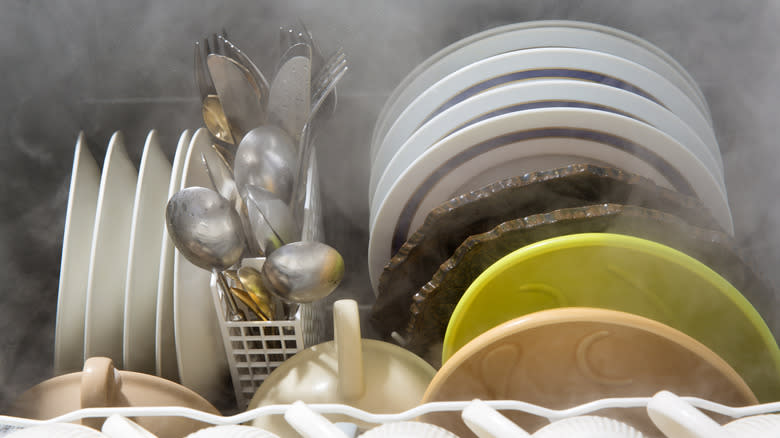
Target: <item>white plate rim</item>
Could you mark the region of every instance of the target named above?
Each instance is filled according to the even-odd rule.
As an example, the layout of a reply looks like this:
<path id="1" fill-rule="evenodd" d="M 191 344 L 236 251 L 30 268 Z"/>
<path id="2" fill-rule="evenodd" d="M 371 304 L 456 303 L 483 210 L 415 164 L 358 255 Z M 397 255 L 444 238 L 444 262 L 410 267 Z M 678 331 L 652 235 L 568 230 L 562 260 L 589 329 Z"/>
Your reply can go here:
<path id="1" fill-rule="evenodd" d="M 155 374 L 173 381 L 178 381 L 178 366 L 176 361 L 175 340 L 173 320 L 173 268 L 175 247 L 164 227 L 161 244 L 160 265 L 160 272 L 158 280 L 155 325 Z M 179 137 L 172 166 L 167 198 L 170 199 L 180 188 L 185 159 L 193 133 L 189 130 L 184 130 Z"/>
<path id="2" fill-rule="evenodd" d="M 85 134 L 80 131 L 76 143 L 71 174 L 63 237 L 55 328 L 54 359 L 54 371 L 56 375 L 77 371 L 83 368 L 83 352 L 84 322 L 91 244 L 99 190 L 100 169 L 95 159 L 89 151 L 86 142 Z"/>
<path id="3" fill-rule="evenodd" d="M 719 154 L 715 155 L 712 149 L 719 146 L 706 142 L 674 113 L 652 101 L 621 89 L 600 84 L 568 79 L 542 79 L 503 85 L 471 97 L 443 111 L 416 130 L 390 157 L 389 162 L 383 162 L 387 157 L 378 155 L 370 171 L 369 190 L 369 207 L 373 212 L 393 182 L 412 161 L 438 140 L 477 121 L 506 112 L 539 107 L 557 107 L 578 106 L 614 112 L 639 120 L 667 133 L 692 151 L 717 177 L 719 183 L 723 184 L 723 169 Z M 715 141 L 714 135 L 710 141 Z"/>
<path id="4" fill-rule="evenodd" d="M 485 162 L 486 155 L 482 155 L 479 160 L 465 156 L 463 163 L 445 169 L 441 165 L 464 151 L 473 151 L 494 139 L 537 129 L 575 129 L 626 142 L 633 147 L 643 148 L 645 154 L 655 155 L 654 159 L 667 167 L 666 171 L 659 173 L 665 177 L 676 173 L 677 184 L 686 184 L 712 212 L 713 216 L 727 232 L 733 234 L 733 225 L 726 195 L 719 188 L 713 177 L 696 157 L 668 135 L 650 126 L 624 116 L 601 111 L 577 108 L 543 108 L 499 116 L 474 124 L 443 139 L 415 160 L 396 181 L 370 222 L 370 227 L 368 259 L 370 280 L 375 292 L 378 278 L 383 266 L 391 257 L 392 241 L 404 240 L 413 232 L 414 218 L 428 214 L 421 206 L 429 196 L 432 189 L 428 189 L 427 195 L 419 188 L 431 174 L 431 169 L 443 168 L 439 175 L 443 177 L 427 184 L 431 186 L 456 171 L 464 164 Z M 411 198 L 420 199 L 416 207 L 409 205 L 414 211 L 410 213 L 408 229 L 404 232 L 399 224 L 401 211 Z M 513 148 L 520 157 L 525 153 L 521 148 Z M 623 152 L 614 145 L 609 147 L 615 152 Z M 653 144 L 653 152 L 647 148 L 646 144 Z M 644 176 L 649 177 L 631 169 L 625 169 Z M 638 160 L 650 166 L 643 158 Z M 685 169 L 686 175 L 682 174 L 679 169 Z M 461 180 L 466 179 L 460 171 Z M 435 205 L 447 199 L 440 199 Z M 428 198 L 428 204 L 434 202 Z M 404 235 L 392 237 L 398 233 Z"/>
<path id="5" fill-rule="evenodd" d="M 212 300 L 210 284 L 211 273 L 188 262 L 179 251 L 175 251 L 174 260 L 174 321 L 178 369 L 180 382 L 209 400 L 215 400 L 223 390 L 225 378 L 230 374 L 217 314 Z M 193 134 L 185 161 L 180 189 L 195 186 L 209 187 L 210 183 L 206 171 L 201 162 L 200 153 L 210 148 L 213 142 L 208 131 L 204 128 L 200 128 Z"/>
<path id="6" fill-rule="evenodd" d="M 652 57 L 659 58 L 660 64 L 647 65 L 648 61 L 642 62 L 632 60 L 656 71 L 656 66 L 666 64 L 672 67 L 693 90 L 701 105 L 706 117 L 711 125 L 711 117 L 704 95 L 693 78 L 674 58 L 657 46 L 642 38 L 616 28 L 588 22 L 568 20 L 542 20 L 510 24 L 485 30 L 459 40 L 440 50 L 426 59 L 411 71 L 394 90 L 381 109 L 370 140 L 370 157 L 373 162 L 376 146 L 386 132 L 388 126 L 417 95 L 443 77 L 452 72 L 471 63 L 506 51 L 502 47 L 492 48 L 492 45 L 508 37 L 515 39 L 520 38 L 522 33 L 532 30 L 550 28 L 560 28 L 589 31 L 621 39 L 635 45 Z M 468 50 L 475 51 L 473 56 L 466 56 Z M 453 68 L 447 64 L 452 63 L 459 67 Z M 621 54 L 613 53 L 619 56 L 625 56 Z M 523 48 L 517 46 L 515 50 Z"/>
<path id="7" fill-rule="evenodd" d="M 124 298 L 123 337 L 123 362 L 125 370 L 151 374 L 155 372 L 155 324 L 157 285 L 160 271 L 159 261 L 154 256 L 160 254 L 162 241 L 162 232 L 165 226 L 164 219 L 164 209 L 167 193 L 159 189 L 164 183 L 170 180 L 171 166 L 161 147 L 156 129 L 151 130 L 147 135 L 141 157 L 134 201 L 130 235 L 130 244 Z"/>
<path id="8" fill-rule="evenodd" d="M 391 153 L 405 142 L 413 132 L 436 115 L 461 101 L 499 85 L 553 75 L 589 81 L 597 80 L 611 82 L 613 86 L 631 91 L 656 102 L 673 112 L 700 134 L 710 132 L 712 128 L 693 102 L 682 92 L 662 76 L 636 63 L 606 53 L 583 49 L 548 47 L 509 52 L 483 59 L 460 69 L 443 78 L 415 98 L 394 121 L 382 139 L 377 151 L 377 155 L 384 151 Z"/>
<path id="9" fill-rule="evenodd" d="M 122 358 L 124 288 L 127 270 L 127 257 L 129 252 L 131 220 L 137 176 L 136 170 L 125 149 L 123 133 L 117 131 L 111 136 L 103 165 L 91 251 L 85 316 L 84 359 L 95 356 L 105 356 L 111 358 L 118 369 L 123 367 Z M 106 266 L 113 266 L 116 270 L 108 277 Z M 133 190 L 126 189 L 133 186 Z"/>

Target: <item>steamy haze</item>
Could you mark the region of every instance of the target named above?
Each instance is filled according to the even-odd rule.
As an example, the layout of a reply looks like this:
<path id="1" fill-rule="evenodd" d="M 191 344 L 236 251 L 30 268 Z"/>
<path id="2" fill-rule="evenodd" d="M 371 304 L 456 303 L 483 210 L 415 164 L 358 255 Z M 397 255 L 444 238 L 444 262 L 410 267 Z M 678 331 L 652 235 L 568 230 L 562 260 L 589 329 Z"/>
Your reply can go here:
<path id="1" fill-rule="evenodd" d="M 327 301 L 348 297 L 358 298 L 365 317 L 373 301 L 367 274 L 369 141 L 373 124 L 386 98 L 407 73 L 434 52 L 468 35 L 502 24 L 537 19 L 574 19 L 604 24 L 638 35 L 667 51 L 696 78 L 709 104 L 725 167 L 725 178 L 738 241 L 775 284 L 780 284 L 780 185 L 777 104 L 780 99 L 780 60 L 775 53 L 780 42 L 779 3 L 700 0 L 661 0 L 654 2 L 615 0 L 565 1 L 445 0 L 381 2 L 373 0 L 289 1 L 283 2 L 236 0 L 227 1 L 75 0 L 42 3 L 23 0 L 4 0 L 0 5 L 0 55 L 3 67 L 0 131 L 0 218 L 0 413 L 23 390 L 51 376 L 60 252 L 73 150 L 78 132 L 84 130 L 92 153 L 101 165 L 111 132 L 123 130 L 129 154 L 137 168 L 147 131 L 155 128 L 170 160 L 181 130 L 202 125 L 192 70 L 193 41 L 223 29 L 271 78 L 278 53 L 278 26 L 304 21 L 326 55 L 343 45 L 351 68 L 340 85 L 337 113 L 321 134 L 318 149 L 326 240 L 344 255 L 347 271 L 343 284 Z"/>

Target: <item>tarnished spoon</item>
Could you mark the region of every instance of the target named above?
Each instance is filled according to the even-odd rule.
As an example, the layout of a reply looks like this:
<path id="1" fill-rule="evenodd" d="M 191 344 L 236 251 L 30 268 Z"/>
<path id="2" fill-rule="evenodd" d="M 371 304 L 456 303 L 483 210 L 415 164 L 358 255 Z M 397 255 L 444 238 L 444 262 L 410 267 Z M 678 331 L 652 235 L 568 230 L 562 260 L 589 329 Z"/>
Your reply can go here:
<path id="1" fill-rule="evenodd" d="M 215 87 L 225 115 L 231 128 L 234 141 L 240 141 L 246 132 L 264 123 L 266 116 L 262 92 L 249 71 L 235 60 L 227 56 L 212 53 L 207 56 L 207 63 L 210 75 Z"/>
<path id="2" fill-rule="evenodd" d="M 249 185 L 260 187 L 274 194 L 285 203 L 289 203 L 292 196 L 294 181 L 298 165 L 297 160 L 297 148 L 291 137 L 283 130 L 275 126 L 265 125 L 253 129 L 246 134 L 239 144 L 233 164 L 233 170 L 236 183 L 240 190 Z"/>
<path id="3" fill-rule="evenodd" d="M 270 312 L 266 313 L 269 309 L 266 307 L 265 311 L 260 306 L 261 302 L 256 296 L 242 289 L 234 287 L 230 287 L 230 292 L 243 303 L 259 318 L 264 321 L 270 321 L 271 319 Z"/>
<path id="4" fill-rule="evenodd" d="M 212 149 L 209 154 L 201 153 L 201 159 L 206 169 L 208 175 L 216 191 L 232 205 L 237 214 L 240 224 L 240 229 L 245 240 L 248 251 L 250 256 L 255 257 L 261 254 L 261 249 L 253 237 L 252 228 L 248 217 L 247 208 L 242 197 L 241 197 L 228 164 L 224 161 L 222 156 Z"/>
<path id="5" fill-rule="evenodd" d="M 340 254 L 333 248 L 323 243 L 312 241 L 305 241 L 286 244 L 267 257 L 261 271 L 261 278 L 263 289 L 285 301 L 303 304 L 312 302 L 327 297 L 338 285 L 344 276 L 344 262 Z"/>
<path id="6" fill-rule="evenodd" d="M 251 203 L 258 209 L 265 219 L 269 226 L 281 241 L 283 245 L 300 239 L 294 218 L 291 210 L 289 206 L 274 194 L 260 187 L 252 185 L 247 185 L 242 188 L 242 193 L 248 205 Z M 265 251 L 266 256 L 270 255 L 271 251 Z"/>
<path id="7" fill-rule="evenodd" d="M 217 95 L 211 94 L 206 96 L 202 103 L 202 115 L 206 128 L 219 140 L 229 144 L 234 144 L 234 140 L 232 134 L 228 121 L 225 115 L 220 101 Z"/>
<path id="8" fill-rule="evenodd" d="M 271 306 L 273 302 L 271 295 L 263 288 L 261 279 L 262 275 L 260 271 L 250 266 L 242 266 L 238 271 L 239 281 L 242 286 L 249 292 L 256 297 L 259 302 L 258 305 L 265 313 L 273 318 L 274 314 Z"/>
<path id="9" fill-rule="evenodd" d="M 237 263 L 244 252 L 244 237 L 242 233 L 240 220 L 232 205 L 217 192 L 203 187 L 190 187 L 175 193 L 168 202 L 165 213 L 167 230 L 174 244 L 186 259 L 195 265 L 216 274 L 219 284 L 228 304 L 229 316 L 230 320 L 246 320 L 245 315 L 237 306 L 221 271 Z"/>

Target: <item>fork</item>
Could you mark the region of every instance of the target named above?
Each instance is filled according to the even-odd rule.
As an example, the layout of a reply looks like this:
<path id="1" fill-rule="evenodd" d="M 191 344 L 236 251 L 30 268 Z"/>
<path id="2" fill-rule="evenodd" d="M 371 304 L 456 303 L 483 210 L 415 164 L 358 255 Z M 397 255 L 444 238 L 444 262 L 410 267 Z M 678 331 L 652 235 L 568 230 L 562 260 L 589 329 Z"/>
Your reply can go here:
<path id="1" fill-rule="evenodd" d="M 319 119 L 317 116 L 325 101 L 345 74 L 348 69 L 346 58 L 342 48 L 339 48 L 326 62 L 320 72 L 312 83 L 313 90 L 311 110 L 301 132 L 298 150 L 298 167 L 294 183 L 292 203 L 293 216 L 300 228 L 301 224 L 304 206 L 302 201 L 305 196 L 306 180 L 306 174 L 309 170 L 312 151 L 314 126 Z"/>

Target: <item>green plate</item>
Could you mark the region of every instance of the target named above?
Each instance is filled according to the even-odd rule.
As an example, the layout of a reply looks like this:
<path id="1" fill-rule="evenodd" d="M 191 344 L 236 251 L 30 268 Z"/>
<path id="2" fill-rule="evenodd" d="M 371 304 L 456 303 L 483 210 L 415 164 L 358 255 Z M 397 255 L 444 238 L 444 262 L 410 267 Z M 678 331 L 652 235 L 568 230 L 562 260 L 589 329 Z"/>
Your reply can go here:
<path id="1" fill-rule="evenodd" d="M 770 331 L 753 306 L 727 281 L 700 262 L 678 251 L 656 242 L 629 236 L 606 233 L 585 233 L 552 238 L 529 245 L 507 255 L 483 272 L 471 285 L 455 308 L 445 334 L 442 357 L 444 362 L 469 341 L 489 329 L 519 316 L 546 309 L 584 306 L 624 311 L 656 320 L 686 333 L 717 353 L 741 375 L 762 403 L 780 400 L 780 351 Z"/>

